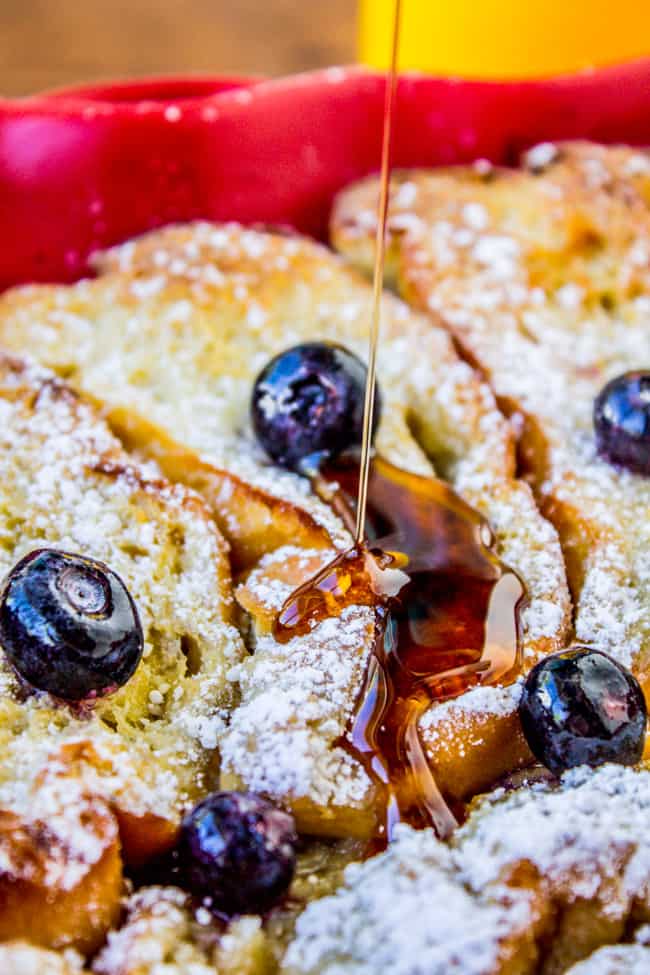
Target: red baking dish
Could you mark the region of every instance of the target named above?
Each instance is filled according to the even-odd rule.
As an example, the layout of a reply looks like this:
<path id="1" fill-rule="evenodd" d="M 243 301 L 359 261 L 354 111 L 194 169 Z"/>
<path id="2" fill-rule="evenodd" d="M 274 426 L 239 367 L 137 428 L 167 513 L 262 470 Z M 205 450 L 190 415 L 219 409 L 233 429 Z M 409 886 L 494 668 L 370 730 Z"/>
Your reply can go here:
<path id="1" fill-rule="evenodd" d="M 289 225 L 322 238 L 333 195 L 341 186 L 378 168 L 385 78 L 361 68 L 335 68 L 273 81 L 247 78 L 168 78 L 81 87 L 21 100 L 0 100 L 0 289 L 19 282 L 73 280 L 86 272 L 88 255 L 94 250 L 165 223 L 200 218 Z M 495 84 L 405 74 L 399 81 L 394 146 L 395 166 L 434 165 L 485 157 L 497 162 L 511 162 L 523 147 L 541 140 L 579 137 L 650 145 L 650 58 L 627 65 L 547 80 Z"/>

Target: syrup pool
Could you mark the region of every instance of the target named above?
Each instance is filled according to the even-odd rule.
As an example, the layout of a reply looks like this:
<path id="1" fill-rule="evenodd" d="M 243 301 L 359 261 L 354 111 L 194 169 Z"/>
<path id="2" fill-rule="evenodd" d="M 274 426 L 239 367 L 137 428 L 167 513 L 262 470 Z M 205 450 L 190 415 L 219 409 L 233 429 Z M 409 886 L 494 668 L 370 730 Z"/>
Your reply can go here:
<path id="1" fill-rule="evenodd" d="M 444 482 L 405 472 L 376 456 L 369 471 L 367 529 L 372 541 L 356 543 L 289 597 L 274 624 L 274 634 L 281 643 L 306 633 L 322 619 L 339 615 L 349 605 L 369 605 L 375 608 L 375 643 L 354 719 L 341 745 L 363 764 L 379 795 L 378 839 L 390 840 L 396 822 L 407 822 L 417 827 L 433 826 L 441 839 L 449 835 L 458 821 L 437 786 L 426 759 L 418 731 L 419 718 L 433 703 L 453 699 L 475 685 L 512 682 L 521 671 L 519 616 L 527 595 L 521 579 L 496 556 L 488 523 Z M 357 496 L 358 464 L 342 462 L 334 469 L 317 478 L 315 486 L 350 523 L 354 520 L 350 499 Z M 338 483 L 328 488 L 328 475 Z"/>

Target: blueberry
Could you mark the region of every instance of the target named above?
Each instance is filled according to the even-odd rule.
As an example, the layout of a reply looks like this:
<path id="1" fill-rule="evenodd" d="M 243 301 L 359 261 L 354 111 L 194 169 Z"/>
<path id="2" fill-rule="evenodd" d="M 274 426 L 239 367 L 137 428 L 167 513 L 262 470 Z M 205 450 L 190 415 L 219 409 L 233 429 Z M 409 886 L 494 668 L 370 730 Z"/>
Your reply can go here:
<path id="1" fill-rule="evenodd" d="M 212 910 L 228 915 L 263 912 L 271 908 L 286 894 L 294 875 L 297 838 L 292 817 L 256 794 L 236 792 L 222 792 L 210 795 L 196 806 L 182 822 L 177 852 L 181 881 L 194 894 L 204 898 Z"/>
<path id="2" fill-rule="evenodd" d="M 633 371 L 616 377 L 607 384 L 595 400 L 594 409 L 594 422 L 598 452 L 610 461 L 638 474 L 650 475 L 650 371 Z"/>
<path id="3" fill-rule="evenodd" d="M 536 665 L 527 677 L 519 710 L 523 730 L 530 748 L 539 761 L 555 774 L 581 764 L 595 766 L 608 762 L 632 765 L 639 761 L 644 749 L 647 713 L 643 692 L 636 678 L 622 666 L 600 651 L 582 647 L 577 647 L 550 656 Z"/>
<path id="4" fill-rule="evenodd" d="M 143 648 L 143 634 L 136 607 L 122 580 L 103 563 L 82 556 L 49 549 L 38 549 L 20 560 L 7 577 L 0 595 L 0 644 L 19 675 L 36 689 L 48 692 L 66 701 L 76 701 L 105 695 L 128 681 L 139 663 Z"/>
<path id="5" fill-rule="evenodd" d="M 363 362 L 342 346 L 323 342 L 313 342 L 296 346 L 276 356 L 262 371 L 255 382 L 251 402 L 251 415 L 254 431 L 260 443 L 273 460 L 287 468 L 309 472 L 316 470 L 322 463 L 333 459 L 348 448 L 360 444 L 362 439 L 366 370 Z M 374 428 L 379 421 L 380 397 L 375 395 Z"/>

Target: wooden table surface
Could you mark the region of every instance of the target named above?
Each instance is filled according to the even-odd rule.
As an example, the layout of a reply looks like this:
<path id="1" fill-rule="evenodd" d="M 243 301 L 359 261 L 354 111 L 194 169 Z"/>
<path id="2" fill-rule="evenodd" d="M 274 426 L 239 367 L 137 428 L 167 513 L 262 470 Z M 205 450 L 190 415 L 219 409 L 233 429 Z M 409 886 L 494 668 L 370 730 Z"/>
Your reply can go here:
<path id="1" fill-rule="evenodd" d="M 0 95 L 18 95 L 97 78 L 177 72 L 255 73 L 276 75 L 331 64 L 354 61 L 355 35 L 355 0 L 331 0 L 323 5 L 310 0 L 0 0 Z"/>

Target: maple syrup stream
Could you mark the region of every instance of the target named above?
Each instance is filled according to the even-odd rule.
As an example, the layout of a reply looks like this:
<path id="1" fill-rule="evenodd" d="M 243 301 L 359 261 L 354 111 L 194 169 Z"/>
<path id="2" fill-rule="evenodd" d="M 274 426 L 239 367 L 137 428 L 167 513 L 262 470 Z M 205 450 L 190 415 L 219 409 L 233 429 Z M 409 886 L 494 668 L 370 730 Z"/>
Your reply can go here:
<path id="1" fill-rule="evenodd" d="M 380 187 L 375 245 L 372 310 L 369 344 L 368 366 L 365 395 L 359 484 L 356 514 L 355 540 L 358 545 L 364 539 L 373 426 L 376 382 L 376 362 L 380 325 L 381 301 L 384 273 L 391 161 L 391 148 L 397 77 L 397 70 L 401 14 L 401 0 L 395 0 L 390 67 L 386 82 L 381 155 Z"/>
<path id="2" fill-rule="evenodd" d="M 374 646 L 353 721 L 338 744 L 364 767 L 376 793 L 377 828 L 373 851 L 391 841 L 396 823 L 407 822 L 416 827 L 433 827 L 442 839 L 457 827 L 457 818 L 438 788 L 417 729 L 420 718 L 434 703 L 454 698 L 473 686 L 513 680 L 520 671 L 519 612 L 526 597 L 521 579 L 497 559 L 488 523 L 440 480 L 408 474 L 371 452 L 389 189 L 391 137 L 395 103 L 401 0 L 395 0 L 391 64 L 386 86 L 369 351 L 360 464 L 348 459 L 312 477 L 313 489 L 335 509 L 356 540 L 353 545 L 290 596 L 274 623 L 274 634 L 281 643 L 306 633 L 321 620 L 340 615 L 347 606 L 369 606 L 374 612 Z"/>

